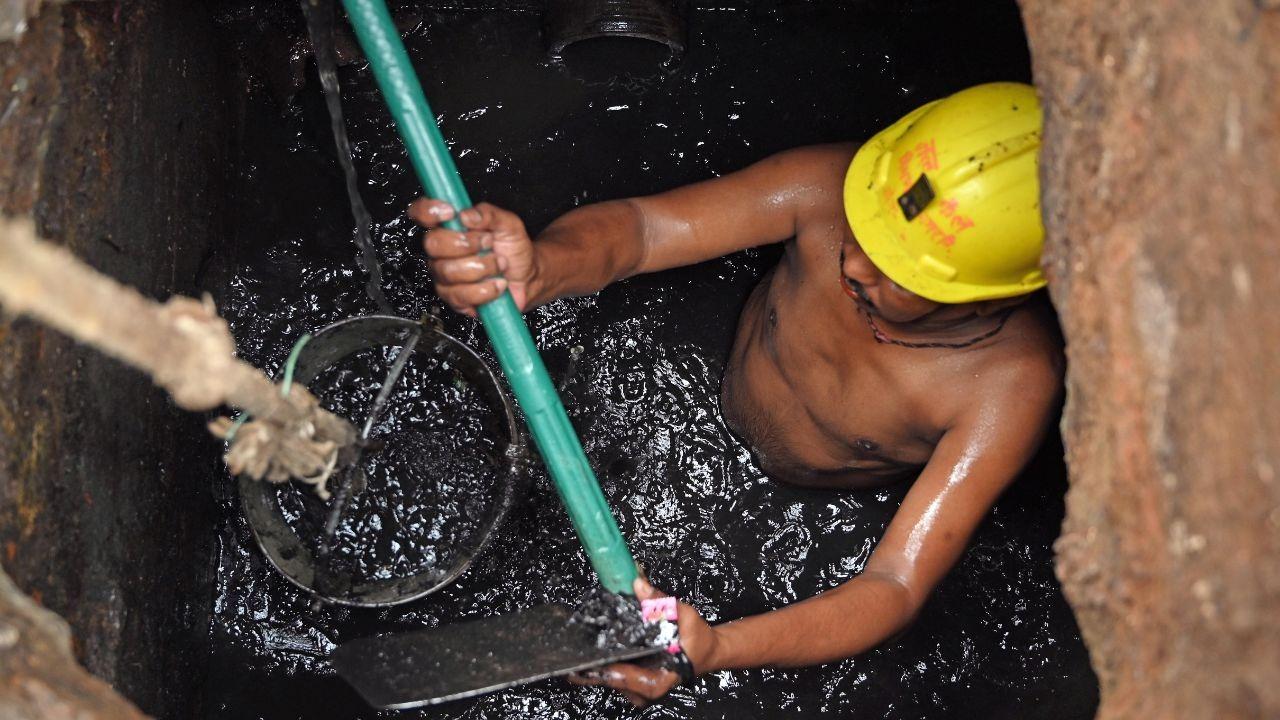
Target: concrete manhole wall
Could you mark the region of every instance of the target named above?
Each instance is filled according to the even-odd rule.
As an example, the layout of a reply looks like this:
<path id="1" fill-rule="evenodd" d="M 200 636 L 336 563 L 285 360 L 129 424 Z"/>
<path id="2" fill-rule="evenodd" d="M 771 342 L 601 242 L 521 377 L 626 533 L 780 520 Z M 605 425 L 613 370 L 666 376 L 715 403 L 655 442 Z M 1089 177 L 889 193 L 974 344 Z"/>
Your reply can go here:
<path id="1" fill-rule="evenodd" d="M 1068 403 L 1062 424 L 1071 484 L 1057 570 L 1084 633 L 1102 687 L 1101 718 L 1260 718 L 1280 715 L 1280 481 L 1275 477 L 1280 456 L 1280 317 L 1271 306 L 1280 282 L 1280 4 L 1258 0 L 1071 2 L 1021 0 L 1037 84 L 1047 107 L 1042 175 L 1050 289 L 1068 341 Z"/>
<path id="2" fill-rule="evenodd" d="M 214 469 L 218 454 L 197 416 L 179 412 L 145 377 L 29 321 L 0 318 L 0 562 L 19 588 L 68 621 L 76 655 L 88 670 L 157 715 L 178 716 L 200 688 L 210 586 L 212 504 L 209 478 L 190 476 L 193 466 Z M 217 64 L 212 21 L 202 3 L 139 1 L 58 3 L 2 0 L 0 17 L 25 19 L 1 29 L 15 38 L 0 43 L 0 212 L 35 216 L 44 235 L 62 242 L 102 271 L 160 299 L 176 292 L 199 295 L 210 249 L 223 240 L 219 207 L 229 131 L 223 98 L 231 96 Z M 75 706 L 114 717 L 105 685 L 82 682 L 57 652 L 58 641 L 28 621 L 0 587 L 0 622 L 22 630 L 22 643 L 0 649 L 0 717 L 52 717 Z"/>
<path id="3" fill-rule="evenodd" d="M 1043 186 L 1051 291 L 1068 339 L 1069 397 L 1063 428 L 1072 480 L 1058 569 L 1088 642 L 1104 690 L 1101 717 L 1253 718 L 1280 715 L 1280 564 L 1280 401 L 1279 316 L 1267 306 L 1280 290 L 1280 8 L 1270 0 L 1175 2 L 1021 0 L 1036 76 L 1046 107 Z M 156 714 L 172 715 L 196 702 L 200 637 L 207 611 L 191 599 L 208 597 L 209 483 L 182 475 L 191 447 L 207 447 L 211 469 L 216 458 L 196 419 L 179 414 L 145 379 L 30 323 L 0 319 L 0 560 L 21 589 L 69 620 L 76 656 L 90 671 Z M 226 227 L 219 215 L 230 122 L 221 98 L 237 96 L 218 69 L 211 18 L 201 4 L 144 0 L 45 4 L 0 0 L 0 18 L 26 17 L 24 33 L 0 44 L 0 211 L 36 215 L 45 231 L 109 274 L 158 296 L 207 288 L 205 258 Z M 132 714 L 127 705 L 102 705 L 110 689 L 74 673 L 56 622 L 38 617 L 0 584 L 0 645 L 13 627 L 46 644 L 0 646 L 0 709 L 40 716 L 27 701 L 41 694 L 109 716 Z"/>

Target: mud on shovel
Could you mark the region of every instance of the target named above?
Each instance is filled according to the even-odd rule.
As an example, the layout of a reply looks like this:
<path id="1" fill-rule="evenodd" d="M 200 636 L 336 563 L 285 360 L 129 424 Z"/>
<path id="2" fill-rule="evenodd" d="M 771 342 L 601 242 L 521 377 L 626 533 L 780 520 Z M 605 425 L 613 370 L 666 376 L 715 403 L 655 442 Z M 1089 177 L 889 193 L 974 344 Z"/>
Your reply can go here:
<path id="1" fill-rule="evenodd" d="M 571 611 L 563 606 L 542 606 L 520 613 L 424 630 L 354 640 L 335 649 L 331 664 L 372 705 L 383 708 L 409 708 L 468 697 L 609 663 L 657 654 L 663 649 L 648 644 L 596 643 L 599 633 L 587 625 L 570 623 Z M 560 497 L 604 589 L 631 598 L 637 569 L 524 321 L 508 291 L 479 309 L 478 313 Z M 418 176 L 428 193 L 460 210 L 472 205 L 383 0 L 342 0 Z M 464 230 L 457 218 L 445 224 L 452 229 Z"/>

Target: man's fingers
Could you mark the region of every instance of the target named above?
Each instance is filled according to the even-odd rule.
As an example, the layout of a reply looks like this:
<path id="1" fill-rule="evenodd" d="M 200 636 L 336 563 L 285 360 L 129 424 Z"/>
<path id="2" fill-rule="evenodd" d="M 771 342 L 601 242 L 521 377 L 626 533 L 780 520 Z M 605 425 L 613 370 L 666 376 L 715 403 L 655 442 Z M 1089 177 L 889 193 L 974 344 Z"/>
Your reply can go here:
<path id="1" fill-rule="evenodd" d="M 647 700 L 654 700 L 663 696 L 674 686 L 679 677 L 666 669 L 649 670 L 628 663 L 622 663 L 608 666 L 601 674 L 604 684 L 609 687 L 627 693 L 633 693 Z"/>
<path id="2" fill-rule="evenodd" d="M 493 246 L 493 237 L 490 232 L 480 231 L 462 233 L 442 228 L 438 228 L 427 231 L 423 246 L 430 258 L 454 258 L 475 255 L 484 250 L 491 250 Z"/>
<path id="3" fill-rule="evenodd" d="M 633 590 L 639 599 L 644 600 L 666 597 L 667 595 L 653 587 L 642 574 L 633 583 Z"/>
<path id="4" fill-rule="evenodd" d="M 454 209 L 446 202 L 430 198 L 420 198 L 412 203 L 408 209 L 408 216 L 423 227 L 434 227 L 454 217 Z"/>
<path id="5" fill-rule="evenodd" d="M 449 285 L 472 283 L 478 282 L 499 275 L 501 270 L 499 258 L 493 255 L 448 259 L 432 259 L 431 268 L 432 275 L 438 283 Z"/>
<path id="6" fill-rule="evenodd" d="M 462 219 L 464 226 L 471 228 L 484 228 L 500 235 L 525 235 L 525 229 L 524 224 L 516 214 L 498 207 L 486 202 L 482 202 L 463 212 Z"/>
<path id="7" fill-rule="evenodd" d="M 487 229 L 500 232 L 525 233 L 524 224 L 516 214 L 488 203 L 484 202 L 463 210 L 458 216 L 465 228 L 472 229 Z M 430 198 L 420 198 L 409 205 L 408 214 L 414 221 L 426 227 L 435 227 L 455 216 L 454 208 L 443 201 Z"/>
<path id="8" fill-rule="evenodd" d="M 444 286 L 437 284 L 437 294 L 456 311 L 463 312 L 496 299 L 507 287 L 506 279 L 497 278 L 483 282 L 452 286 Z"/>

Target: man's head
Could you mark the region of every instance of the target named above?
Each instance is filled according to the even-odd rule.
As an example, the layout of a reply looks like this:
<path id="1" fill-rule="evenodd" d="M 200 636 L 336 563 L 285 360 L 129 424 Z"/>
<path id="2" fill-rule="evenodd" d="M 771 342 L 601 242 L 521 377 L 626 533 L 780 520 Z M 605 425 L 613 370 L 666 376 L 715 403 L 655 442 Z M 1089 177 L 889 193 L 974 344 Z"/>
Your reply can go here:
<path id="1" fill-rule="evenodd" d="M 845 209 L 853 236 L 842 245 L 841 282 L 868 310 L 892 322 L 907 322 L 959 312 L 988 314 L 1013 304 L 1046 284 L 1038 263 L 1043 239 L 1037 178 L 1041 112 L 1033 87 L 1014 83 L 995 83 L 971 88 L 920 107 L 871 139 L 856 153 L 845 180 Z"/>

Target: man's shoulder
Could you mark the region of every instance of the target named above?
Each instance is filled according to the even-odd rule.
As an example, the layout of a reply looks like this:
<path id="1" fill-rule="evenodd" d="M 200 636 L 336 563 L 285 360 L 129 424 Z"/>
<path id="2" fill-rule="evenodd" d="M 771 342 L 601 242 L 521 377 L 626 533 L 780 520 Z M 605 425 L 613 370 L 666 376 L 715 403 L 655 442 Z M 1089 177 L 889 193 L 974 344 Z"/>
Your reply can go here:
<path id="1" fill-rule="evenodd" d="M 982 367 L 975 374 L 978 380 L 973 389 L 986 398 L 1015 399 L 1024 402 L 1055 402 L 1061 392 L 1065 368 L 1062 340 L 1050 310 L 1033 301 L 1028 307 L 1016 310 L 1009 319 L 1005 337 L 987 347 L 972 360 Z"/>
<path id="2" fill-rule="evenodd" d="M 810 246 L 825 258 L 831 247 L 830 236 L 833 218 L 843 218 L 843 187 L 849 164 L 858 147 L 857 143 L 835 143 L 798 147 L 775 155 L 770 160 L 777 163 L 777 171 L 799 201 L 796 205 L 796 238 L 802 240 L 813 237 L 817 243 L 801 243 L 802 247 Z"/>
<path id="3" fill-rule="evenodd" d="M 779 152 L 762 161 L 763 165 L 795 182 L 802 182 L 807 184 L 828 185 L 832 183 L 842 184 L 844 175 L 858 146 L 856 143 L 834 143 L 827 144 L 803 146 Z"/>

